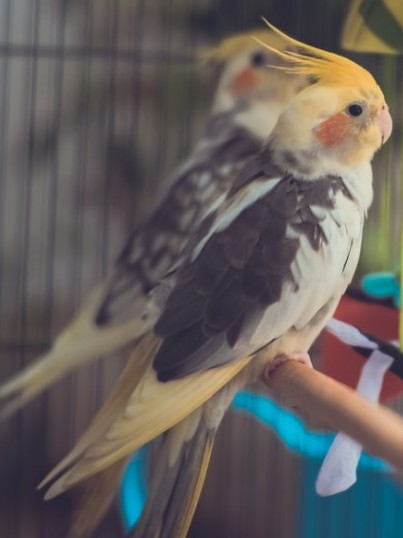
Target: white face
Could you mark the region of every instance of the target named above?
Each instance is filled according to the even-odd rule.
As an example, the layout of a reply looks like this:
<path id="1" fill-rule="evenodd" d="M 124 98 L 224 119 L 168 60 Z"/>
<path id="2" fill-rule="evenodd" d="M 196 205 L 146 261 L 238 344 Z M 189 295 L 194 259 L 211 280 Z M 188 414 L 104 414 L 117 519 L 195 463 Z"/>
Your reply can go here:
<path id="1" fill-rule="evenodd" d="M 358 164 L 372 159 L 375 152 L 388 137 L 391 130 L 391 120 L 381 92 L 368 94 L 358 88 L 330 86 L 312 86 L 301 92 L 290 104 L 280 116 L 273 134 L 273 144 L 279 149 L 299 152 L 313 159 L 317 156 L 322 159 L 327 158 L 347 166 Z"/>

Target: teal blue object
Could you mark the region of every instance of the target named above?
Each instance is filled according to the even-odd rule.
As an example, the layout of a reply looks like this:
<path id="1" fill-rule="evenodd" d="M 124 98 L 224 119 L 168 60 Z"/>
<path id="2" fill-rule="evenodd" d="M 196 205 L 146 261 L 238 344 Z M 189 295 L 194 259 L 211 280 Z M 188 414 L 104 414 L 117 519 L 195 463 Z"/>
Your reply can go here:
<path id="1" fill-rule="evenodd" d="M 248 413 L 264 425 L 273 429 L 285 445 L 291 450 L 298 453 L 307 458 L 308 462 L 314 460 L 319 465 L 333 440 L 335 435 L 308 431 L 302 420 L 291 412 L 283 408 L 267 397 L 263 395 L 242 391 L 237 394 L 232 402 L 232 406 L 235 410 Z M 145 478 L 147 466 L 147 446 L 136 453 L 129 465 L 122 481 L 120 501 L 123 520 L 126 531 L 137 522 L 146 498 L 146 482 Z M 360 460 L 359 468 L 374 471 L 384 471 L 388 469 L 388 465 L 381 460 L 363 453 Z M 307 490 L 304 494 L 315 503 L 318 498 L 314 491 L 316 475 L 311 477 L 305 484 Z M 315 535 L 305 534 L 304 538 L 321 538 L 327 534 Z M 362 537 L 369 538 L 365 534 L 353 536 L 356 538 Z"/>
<path id="2" fill-rule="evenodd" d="M 375 298 L 384 299 L 393 298 L 395 305 L 399 308 L 402 302 L 402 298 L 401 287 L 395 274 L 387 272 L 382 272 L 380 273 L 374 273 L 367 275 L 362 279 L 361 283 L 363 291 L 368 295 Z"/>
<path id="3" fill-rule="evenodd" d="M 303 421 L 296 415 L 290 411 L 285 409 L 266 396 L 245 391 L 237 393 L 232 403 L 232 407 L 239 411 L 248 413 L 264 425 L 273 429 L 285 446 L 292 451 L 311 458 L 316 458 L 322 460 L 334 439 L 335 435 L 326 433 L 314 432 L 307 429 Z M 365 468 L 381 470 L 388 470 L 388 465 L 382 460 L 373 457 L 363 453 L 360 460 L 360 467 Z"/>
<path id="4" fill-rule="evenodd" d="M 121 484 L 120 495 L 120 504 L 123 524 L 126 531 L 133 527 L 139 518 L 146 500 L 146 484 L 147 482 L 146 477 L 148 466 L 148 447 L 144 446 L 135 453 L 127 467 Z"/>
<path id="5" fill-rule="evenodd" d="M 403 494 L 402 487 L 387 474 L 380 474 L 374 470 L 360 467 L 356 484 L 347 491 L 330 497 L 321 498 L 314 493 L 312 486 L 315 480 L 321 464 L 317 459 L 304 458 L 301 467 L 301 477 L 299 489 L 296 493 L 299 503 L 297 519 L 298 523 L 296 538 L 403 538 Z"/>

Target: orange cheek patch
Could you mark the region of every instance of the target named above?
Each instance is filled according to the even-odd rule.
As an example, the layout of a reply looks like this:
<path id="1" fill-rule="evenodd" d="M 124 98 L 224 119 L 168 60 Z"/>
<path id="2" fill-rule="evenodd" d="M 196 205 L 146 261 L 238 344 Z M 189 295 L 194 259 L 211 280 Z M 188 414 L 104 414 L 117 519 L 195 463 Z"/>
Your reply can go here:
<path id="1" fill-rule="evenodd" d="M 331 147 L 336 145 L 340 143 L 344 137 L 348 129 L 349 122 L 348 118 L 344 112 L 339 112 L 320 124 L 316 131 L 316 137 L 321 144 L 326 147 Z"/>
<path id="2" fill-rule="evenodd" d="M 232 84 L 232 89 L 234 93 L 239 94 L 246 92 L 252 89 L 256 86 L 257 82 L 257 77 L 253 69 L 249 68 L 245 68 L 236 76 Z"/>

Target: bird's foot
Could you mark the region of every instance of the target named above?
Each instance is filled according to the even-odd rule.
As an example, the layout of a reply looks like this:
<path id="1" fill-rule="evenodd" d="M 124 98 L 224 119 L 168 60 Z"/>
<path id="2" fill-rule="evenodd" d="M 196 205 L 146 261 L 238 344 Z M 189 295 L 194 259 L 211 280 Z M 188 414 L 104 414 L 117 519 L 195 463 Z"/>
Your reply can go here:
<path id="1" fill-rule="evenodd" d="M 296 352 L 289 354 L 283 354 L 279 355 L 272 360 L 265 368 L 263 374 L 263 379 L 269 380 L 275 369 L 281 364 L 290 360 L 295 360 L 304 364 L 313 369 L 313 366 L 309 354 L 306 352 Z"/>
<path id="2" fill-rule="evenodd" d="M 273 373 L 279 366 L 285 362 L 292 361 L 297 361 L 302 363 L 311 368 L 313 367 L 309 354 L 306 352 L 296 352 L 289 354 L 282 354 L 277 356 L 271 361 L 266 366 L 263 371 L 262 375 L 262 379 L 265 384 L 270 387 L 271 380 Z M 297 405 L 289 405 L 292 409 L 297 410 L 299 409 Z"/>

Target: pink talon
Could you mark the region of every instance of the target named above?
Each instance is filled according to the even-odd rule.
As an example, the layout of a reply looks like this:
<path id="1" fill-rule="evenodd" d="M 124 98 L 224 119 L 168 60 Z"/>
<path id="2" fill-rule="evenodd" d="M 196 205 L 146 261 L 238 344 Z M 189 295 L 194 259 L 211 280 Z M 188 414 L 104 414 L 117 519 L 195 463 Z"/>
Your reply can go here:
<path id="1" fill-rule="evenodd" d="M 266 385 L 269 385 L 273 373 L 276 368 L 283 363 L 290 360 L 294 360 L 302 363 L 311 368 L 313 367 L 309 354 L 306 352 L 297 352 L 289 354 L 282 354 L 275 357 L 265 368 L 262 375 L 264 381 Z M 289 403 L 289 407 L 296 410 L 298 409 L 298 405 L 290 405 Z"/>
<path id="2" fill-rule="evenodd" d="M 271 376 L 274 370 L 281 364 L 289 360 L 295 360 L 302 363 L 311 368 L 313 367 L 309 354 L 306 352 L 297 352 L 290 354 L 285 354 L 279 355 L 272 360 L 265 368 L 263 373 L 263 377 L 268 380 Z"/>

